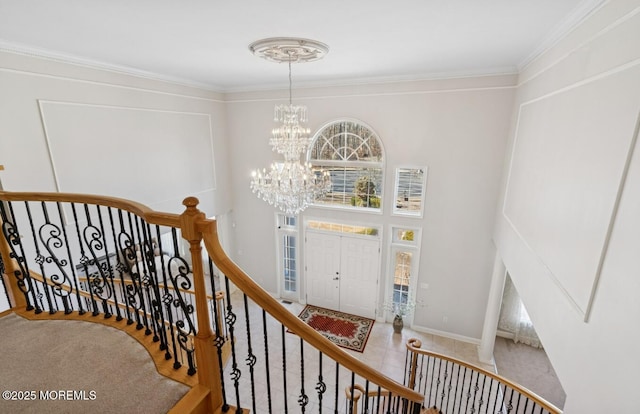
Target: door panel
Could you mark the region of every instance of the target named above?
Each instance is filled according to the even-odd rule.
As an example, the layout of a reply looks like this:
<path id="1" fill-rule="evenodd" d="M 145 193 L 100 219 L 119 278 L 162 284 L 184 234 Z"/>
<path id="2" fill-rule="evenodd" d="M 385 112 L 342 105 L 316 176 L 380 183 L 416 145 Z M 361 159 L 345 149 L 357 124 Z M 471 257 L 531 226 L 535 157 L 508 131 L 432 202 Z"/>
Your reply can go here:
<path id="1" fill-rule="evenodd" d="M 307 270 L 307 303 L 318 306 L 336 310 L 340 308 L 339 297 L 340 288 L 339 284 L 340 260 L 340 236 L 327 234 L 308 232 L 306 241 L 305 258 Z"/>
<path id="2" fill-rule="evenodd" d="M 341 241 L 341 263 L 340 286 L 340 311 L 370 318 L 375 318 L 377 287 L 379 272 L 379 241 L 359 238 L 343 237 Z"/>

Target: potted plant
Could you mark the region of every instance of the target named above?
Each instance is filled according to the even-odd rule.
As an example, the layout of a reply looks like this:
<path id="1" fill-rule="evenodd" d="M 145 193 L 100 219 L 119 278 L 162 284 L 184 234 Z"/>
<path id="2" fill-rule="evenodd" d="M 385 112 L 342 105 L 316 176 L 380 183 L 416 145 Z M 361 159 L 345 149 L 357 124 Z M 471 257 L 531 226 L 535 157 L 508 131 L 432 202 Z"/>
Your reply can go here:
<path id="1" fill-rule="evenodd" d="M 411 299 L 411 294 L 408 292 L 406 301 L 394 301 L 392 296 L 389 301 L 384 303 L 384 309 L 391 312 L 394 314 L 393 327 L 395 333 L 401 333 L 404 324 L 403 321 L 404 317 L 410 315 L 414 310 L 416 305 L 415 301 Z"/>

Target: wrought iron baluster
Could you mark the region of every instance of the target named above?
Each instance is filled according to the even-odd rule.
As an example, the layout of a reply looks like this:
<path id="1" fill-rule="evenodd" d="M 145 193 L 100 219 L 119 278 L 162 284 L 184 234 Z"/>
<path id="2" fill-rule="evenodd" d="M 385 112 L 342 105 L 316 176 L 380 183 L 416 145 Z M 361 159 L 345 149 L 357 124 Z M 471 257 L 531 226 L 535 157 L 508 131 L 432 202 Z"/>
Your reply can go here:
<path id="1" fill-rule="evenodd" d="M 16 305 L 12 303 L 7 287 L 5 283 L 4 277 L 1 276 L 5 273 L 5 269 L 4 264 L 2 260 L 2 257 L 0 255 L 0 281 L 2 285 L 9 308 L 12 308 Z"/>
<path id="2" fill-rule="evenodd" d="M 301 388 L 299 397 L 298 402 L 301 408 L 301 412 L 304 413 L 308 404 L 308 397 L 305 392 L 304 383 L 304 343 L 303 338 L 300 338 L 300 361 L 301 383 Z"/>
<path id="3" fill-rule="evenodd" d="M 233 380 L 235 389 L 237 413 L 240 414 L 242 413 L 240 398 L 239 381 L 241 376 L 241 372 L 238 368 L 234 334 L 235 326 L 236 316 L 233 312 L 233 307 L 231 301 L 229 280 L 225 275 L 225 285 L 227 297 L 227 304 L 226 321 L 229 328 L 229 341 L 231 345 L 232 365 L 231 379 Z M 284 333 L 284 326 L 283 331 Z"/>
<path id="4" fill-rule="evenodd" d="M 38 305 L 33 282 L 31 278 L 23 247 L 19 230 L 15 221 L 15 215 L 12 202 L 6 202 L 9 212 L 5 208 L 5 203 L 0 203 L 0 212 L 2 216 L 2 231 L 10 249 L 10 258 L 15 259 L 18 269 L 15 270 L 13 275 L 16 279 L 17 286 L 24 295 L 26 304 L 26 310 L 30 311 L 35 309 L 36 314 L 43 312 Z"/>
<path id="5" fill-rule="evenodd" d="M 418 391 L 422 390 L 422 394 L 426 396 L 426 385 L 427 379 L 425 373 L 424 367 L 424 363 L 425 355 L 419 355 L 419 365 L 420 369 L 416 368 L 417 369 L 419 373 L 418 380 L 418 385 L 417 389 Z M 424 386 L 424 388 L 422 383 L 423 381 L 423 377 L 425 381 Z M 428 357 L 427 359 L 427 365 L 428 363 Z M 414 389 L 416 389 L 415 386 Z"/>
<path id="6" fill-rule="evenodd" d="M 446 411 L 447 412 L 449 412 L 449 402 L 451 402 L 452 406 L 451 412 L 455 411 L 455 406 L 458 399 L 458 388 L 460 380 L 460 378 L 461 366 L 456 364 L 456 367 L 455 384 L 453 388 L 453 401 L 449 400 L 447 404 Z M 453 376 L 453 369 L 452 371 L 452 378 Z"/>
<path id="7" fill-rule="evenodd" d="M 477 394 L 477 392 L 479 388 L 478 383 L 479 377 L 479 373 L 472 371 L 471 373 L 471 377 L 470 388 L 469 393 L 471 401 L 471 411 L 469 412 L 473 413 L 474 411 L 474 406 Z M 474 384 L 472 388 L 471 386 L 472 381 L 473 383 L 473 378 L 474 372 L 476 375 L 476 380 L 475 385 Z M 473 389 L 473 394 L 471 397 L 471 389 Z M 468 405 L 469 401 L 467 403 L 467 408 L 468 410 Z"/>
<path id="8" fill-rule="evenodd" d="M 527 408 L 529 404 L 530 400 L 528 397 L 524 397 L 525 399 L 525 403 L 523 411 L 523 413 L 527 413 Z"/>
<path id="9" fill-rule="evenodd" d="M 166 322 L 165 315 L 163 311 L 163 300 L 159 285 L 158 274 L 156 273 L 153 283 L 153 288 L 154 298 L 152 302 L 152 308 L 155 313 L 155 317 L 157 333 L 159 336 L 160 346 L 160 350 L 168 351 L 168 342 L 166 330 Z M 156 234 L 156 238 L 158 241 L 158 247 L 160 254 L 160 262 L 162 279 L 166 281 L 166 273 L 167 271 L 164 259 L 164 254 L 160 240 L 160 225 L 155 225 Z M 156 341 L 156 337 L 154 335 L 154 341 Z"/>
<path id="10" fill-rule="evenodd" d="M 281 324 L 282 351 L 283 376 L 283 386 L 284 394 L 283 392 L 284 400 L 284 413 L 288 413 L 287 383 L 286 356 L 286 349 L 285 330 L 285 326 Z"/>
<path id="11" fill-rule="evenodd" d="M 80 222 L 77 212 L 75 203 L 71 203 L 72 212 L 73 214 L 77 237 L 78 242 L 80 249 L 80 256 L 79 262 L 84 272 L 86 279 L 86 284 L 85 282 L 86 289 L 89 293 L 89 297 L 88 301 L 91 303 L 86 303 L 87 309 L 92 308 L 92 315 L 96 317 L 99 313 L 97 308 L 97 304 L 95 299 L 93 290 L 90 285 L 91 284 L 89 276 L 89 260 L 85 252 L 82 234 L 81 235 Z"/>
<path id="12" fill-rule="evenodd" d="M 267 392 L 268 412 L 271 414 L 272 412 L 272 399 L 271 392 L 270 373 L 269 352 L 268 339 L 267 328 L 266 311 L 262 308 L 263 330 L 263 335 L 265 355 L 265 368 L 266 380 Z"/>
<path id="13" fill-rule="evenodd" d="M 120 321 L 123 319 L 118 298 L 118 289 L 116 288 L 115 273 L 117 271 L 120 278 L 121 285 L 120 286 L 120 291 L 124 293 L 124 286 L 125 282 L 123 276 L 123 272 L 124 268 L 121 259 L 121 255 L 118 248 L 118 243 L 116 237 L 116 229 L 114 223 L 113 215 L 111 207 L 106 207 L 108 215 L 111 232 L 111 236 L 115 252 L 114 254 L 116 262 L 114 267 L 112 265 L 111 260 L 108 260 L 109 266 L 110 281 L 113 288 L 113 299 L 115 304 L 114 306 L 116 313 L 116 320 Z M 123 300 L 128 313 L 128 305 L 126 302 L 125 295 L 122 295 L 121 300 Z M 106 244 L 106 231 L 105 233 L 105 246 Z M 102 224 L 102 218 L 101 220 L 101 226 Z"/>
<path id="14" fill-rule="evenodd" d="M 492 411 L 495 413 L 499 412 L 498 409 L 498 400 L 501 393 L 500 382 L 493 379 L 491 381 L 496 383 L 496 388 L 494 402 Z"/>
<path id="15" fill-rule="evenodd" d="M 319 414 L 323 413 L 322 412 L 322 404 L 323 396 L 326 391 L 326 385 L 323 379 L 323 355 L 321 351 L 319 351 L 319 370 L 318 381 L 315 388 L 318 394 L 318 398 Z"/>
<path id="16" fill-rule="evenodd" d="M 377 392 L 375 408 L 373 411 L 373 413 L 380 413 L 381 403 L 382 403 L 383 405 L 384 401 L 381 401 L 381 387 L 379 386 L 377 386 Z"/>
<path id="17" fill-rule="evenodd" d="M 434 405 L 437 405 L 437 401 L 439 394 L 439 390 L 441 382 L 442 364 L 442 359 L 439 359 L 438 367 L 438 371 L 436 375 L 436 387 L 434 395 Z M 435 365 L 434 367 L 434 372 L 435 370 Z"/>
<path id="18" fill-rule="evenodd" d="M 482 377 L 483 376 L 482 386 L 480 390 L 478 405 L 478 412 L 480 412 L 485 401 L 484 400 L 484 391 L 487 377 L 483 373 Z"/>
<path id="19" fill-rule="evenodd" d="M 252 347 L 251 332 L 248 301 L 247 295 L 243 294 L 245 317 L 247 336 L 247 356 L 246 361 L 249 368 L 251 395 L 253 411 L 254 413 L 257 412 L 256 407 L 254 369 L 257 359 L 253 352 Z"/>
<path id="20" fill-rule="evenodd" d="M 100 230 L 102 237 L 102 243 L 104 247 L 104 255 L 105 261 L 102 267 L 104 272 L 104 283 L 109 286 L 107 298 L 103 300 L 103 308 L 105 311 L 105 319 L 112 317 L 111 303 L 110 305 L 108 301 L 110 299 L 114 300 L 117 308 L 117 301 L 115 288 L 113 278 L 113 273 L 114 273 L 108 248 L 107 239 L 103 219 L 101 206 L 96 205 L 96 211 L 97 211 Z"/>
<path id="21" fill-rule="evenodd" d="M 369 380 L 365 380 L 365 389 L 364 396 L 363 413 L 368 413 L 369 403 Z"/>
<path id="22" fill-rule="evenodd" d="M 141 244 L 141 250 L 143 262 L 143 282 L 146 298 L 146 302 L 148 309 L 148 313 L 146 313 L 147 327 L 145 334 L 150 336 L 153 332 L 153 342 L 157 342 L 159 339 L 157 331 L 157 314 L 152 296 L 154 292 L 153 288 L 157 275 L 157 271 L 155 263 L 155 253 L 148 223 L 140 217 L 140 226 L 142 230 L 143 241 Z M 149 329 L 149 324 L 153 330 Z"/>
<path id="23" fill-rule="evenodd" d="M 385 403 L 383 409 L 385 413 L 390 414 L 392 409 L 392 394 L 390 393 L 386 396 Z"/>
<path id="24" fill-rule="evenodd" d="M 64 244 L 67 249 L 67 255 L 69 259 L 69 266 L 71 274 L 73 279 L 78 307 L 78 311 L 80 315 L 84 315 L 85 311 L 82 306 L 82 302 L 78 282 L 78 278 L 76 274 L 73 257 L 70 246 L 63 213 L 61 203 L 57 202 L 57 206 L 59 221 L 61 224 L 62 233 L 64 240 Z"/>
<path id="25" fill-rule="evenodd" d="M 217 351 L 221 388 L 222 400 L 222 412 L 227 412 L 229 408 L 227 401 L 226 390 L 224 378 L 223 362 L 222 349 L 226 340 L 223 334 L 219 316 L 224 309 L 218 309 L 218 304 L 215 295 L 216 289 L 213 268 L 213 262 L 209 256 L 208 260 L 210 272 L 211 289 L 213 294 L 214 294 L 213 307 L 215 317 L 214 318 L 216 328 L 214 331 L 215 337 L 214 341 Z M 269 382 L 268 381 L 268 372 L 269 368 L 267 343 L 266 324 L 266 311 L 263 310 L 264 335 L 265 345 L 265 351 L 267 374 L 267 384 L 269 396 L 269 407 L 271 407 Z"/>
<path id="26" fill-rule="evenodd" d="M 458 412 L 459 413 L 461 412 L 463 404 L 463 396 L 467 396 L 467 403 L 470 396 L 470 394 L 467 390 L 467 392 L 465 395 L 467 372 L 468 370 L 466 366 L 464 369 L 462 385 L 461 390 L 460 402 Z"/>
<path id="27" fill-rule="evenodd" d="M 168 329 L 170 333 L 174 358 L 174 369 L 178 369 L 180 365 L 177 359 L 178 351 L 177 352 L 176 336 L 174 330 L 174 321 L 172 309 L 172 304 L 174 300 L 173 296 L 169 290 L 169 283 L 167 277 L 168 269 L 166 273 L 164 270 L 162 274 L 163 278 L 163 288 L 162 303 L 164 304 L 168 323 Z M 168 339 L 167 341 L 167 347 L 165 350 L 165 360 L 171 359 L 172 357 L 168 347 Z M 168 268 L 169 264 L 164 262 L 164 254 L 161 257 L 161 262 L 163 269 Z M 163 251 L 162 238 L 158 236 L 158 241 L 160 250 Z M 172 227 L 171 231 L 174 238 L 176 237 L 176 229 Z M 220 348 L 219 350 L 219 358 L 220 356 Z M 166 336 L 166 329 L 165 331 L 164 330 Z"/>
<path id="28" fill-rule="evenodd" d="M 355 389 L 356 391 L 355 384 L 355 374 L 352 370 L 351 375 L 351 379 L 350 396 L 348 404 L 349 404 L 349 414 L 353 414 L 354 403 Z"/>
<path id="29" fill-rule="evenodd" d="M 43 200 L 41 204 L 42 211 L 45 221 L 38 230 L 38 237 L 48 256 L 44 256 L 40 251 L 36 243 L 36 250 L 39 254 L 35 261 L 43 261 L 41 267 L 43 270 L 43 279 L 47 285 L 44 270 L 44 263 L 53 264 L 56 266 L 59 273 L 53 271 L 49 278 L 51 286 L 49 288 L 53 294 L 52 299 L 57 309 L 57 303 L 56 296 L 60 298 L 66 315 L 72 312 L 72 307 L 69 298 L 71 291 L 71 281 L 67 274 L 65 268 L 69 263 L 67 259 L 63 257 L 58 257 L 54 250 L 63 249 L 64 243 L 61 237 L 62 232 L 59 226 L 53 223 L 50 219 L 46 204 Z M 55 309 L 50 309 L 50 313 L 55 313 Z"/>
<path id="30" fill-rule="evenodd" d="M 141 307 L 141 318 L 144 323 L 145 335 L 150 335 L 151 331 L 149 325 L 147 307 L 148 300 L 149 280 L 149 276 L 147 271 L 148 259 L 146 248 L 147 248 L 147 241 L 144 232 L 144 226 L 142 226 L 143 230 L 141 232 L 141 223 L 142 219 L 134 214 L 133 218 L 133 222 L 135 225 L 135 234 L 137 237 L 138 242 L 136 246 L 140 252 L 140 257 L 138 258 L 136 253 L 136 271 L 138 275 L 140 290 L 139 294 Z M 145 301 L 145 292 L 147 296 Z M 142 329 L 141 325 L 138 329 Z"/>
<path id="31" fill-rule="evenodd" d="M 176 320 L 176 328 L 178 343 L 181 349 L 186 353 L 187 361 L 189 367 L 188 372 L 189 375 L 194 375 L 196 371 L 194 360 L 194 346 L 188 338 L 197 334 L 193 320 L 193 316 L 195 311 L 193 305 L 186 304 L 182 292 L 190 290 L 192 286 L 189 276 L 191 271 L 187 262 L 181 256 L 174 256 L 169 261 L 168 267 L 169 269 L 169 276 L 173 286 L 176 297 L 173 303 L 174 307 L 182 313 L 182 317 Z M 174 264 L 177 269 L 177 274 L 173 270 Z"/>
<path id="32" fill-rule="evenodd" d="M 518 391 L 518 397 L 516 402 L 515 411 L 517 414 L 519 411 L 520 401 L 522 397 L 522 393 L 521 395 Z M 515 390 L 514 391 L 515 393 Z"/>
<path id="33" fill-rule="evenodd" d="M 429 393 L 428 399 L 426 400 L 427 404 L 428 407 L 432 405 L 431 402 L 431 397 L 433 389 L 436 359 L 434 357 L 428 356 L 427 373 L 428 376 L 429 366 L 430 362 L 431 364 L 431 376 L 430 380 L 427 380 L 429 383 L 428 387 Z"/>
<path id="34" fill-rule="evenodd" d="M 41 254 L 37 236 L 36 233 L 35 226 L 29 205 L 28 201 L 24 202 L 29 224 L 31 231 L 33 244 L 35 248 L 36 254 L 35 262 L 39 265 L 40 270 L 43 280 L 43 284 L 44 296 L 46 299 L 50 314 L 54 314 L 56 311 L 56 307 L 53 303 L 50 294 L 50 289 L 49 284 L 47 281 L 47 277 L 46 272 L 44 267 L 45 257 Z M 38 295 L 41 299 L 42 293 L 39 292 Z M 37 291 L 38 289 L 36 284 Z"/>
<path id="35" fill-rule="evenodd" d="M 91 273 L 87 272 L 88 288 L 101 302 L 105 319 L 110 317 L 107 300 L 111 297 L 111 287 L 108 282 L 107 269 L 108 256 L 103 238 L 103 234 L 98 227 L 94 226 L 92 221 L 88 204 L 83 204 L 87 223 L 82 232 L 82 239 L 92 257 L 88 258 L 84 253 L 80 260 L 80 262 L 89 266 L 95 266 L 96 272 Z M 99 311 L 96 302 L 93 314 L 95 316 L 99 315 Z M 101 262 L 100 257 L 102 256 L 106 262 Z M 97 211 L 99 215 L 99 206 L 96 206 Z"/>
<path id="36" fill-rule="evenodd" d="M 122 210 L 118 209 L 118 220 L 120 227 L 120 231 L 118 235 L 117 249 L 123 260 L 122 265 L 122 279 L 126 273 L 131 280 L 130 283 L 124 283 L 124 278 L 123 280 L 124 298 L 126 304 L 127 318 L 127 324 L 130 325 L 134 323 L 132 316 L 135 316 L 135 322 L 137 322 L 136 329 L 141 329 L 142 325 L 140 321 L 139 311 L 140 307 L 139 299 L 138 276 L 133 270 L 131 263 L 135 263 L 136 259 L 136 254 L 134 244 L 131 222 L 131 213 L 127 212 L 126 221 Z M 127 231 L 127 223 L 129 231 Z"/>
<path id="37" fill-rule="evenodd" d="M 453 387 L 452 385 L 453 375 L 456 366 L 452 361 L 451 364 L 451 372 L 448 378 L 449 382 L 447 387 L 447 391 L 446 402 L 447 400 L 446 409 L 444 403 L 440 406 L 446 410 L 444 411 L 448 411 L 448 408 L 450 400 L 451 395 L 451 391 Z M 445 364 L 448 369 L 449 362 L 448 360 Z M 445 380 L 445 384 L 446 386 L 446 382 Z"/>
<path id="38" fill-rule="evenodd" d="M 338 403 L 339 383 L 339 369 L 340 365 L 336 360 L 336 368 L 335 373 L 336 371 L 335 378 L 335 401 L 334 414 L 338 414 Z"/>

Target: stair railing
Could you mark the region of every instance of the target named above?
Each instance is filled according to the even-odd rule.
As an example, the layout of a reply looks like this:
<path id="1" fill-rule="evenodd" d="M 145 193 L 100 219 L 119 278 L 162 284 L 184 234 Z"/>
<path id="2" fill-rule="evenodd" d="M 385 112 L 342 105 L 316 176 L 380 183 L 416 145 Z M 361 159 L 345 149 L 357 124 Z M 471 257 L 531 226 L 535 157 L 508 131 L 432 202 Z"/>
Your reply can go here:
<path id="1" fill-rule="evenodd" d="M 160 372 L 193 387 L 190 395 L 198 391 L 199 406 L 211 411 L 221 405 L 220 394 L 210 390 L 220 388 L 219 364 L 208 363 L 217 359 L 212 328 L 223 331 L 224 327 L 211 323 L 208 296 L 213 297 L 215 290 L 206 291 L 202 260 L 199 251 L 191 242 L 191 256 L 181 254 L 182 239 L 196 226 L 190 216 L 155 212 L 140 204 L 117 198 L 58 193 L 32 193 L 0 192 L 0 219 L 2 227 L 0 251 L 5 269 L 3 278 L 12 308 L 15 312 L 33 319 L 66 317 L 108 324 L 132 334 L 151 351 L 157 366 L 160 361 L 171 363 L 158 368 Z M 218 332 L 216 336 L 226 338 L 225 332 Z M 211 271 L 210 289 L 214 283 Z M 213 300 L 214 311 L 219 308 Z"/>
<path id="2" fill-rule="evenodd" d="M 407 352 L 404 384 L 424 395 L 424 407 L 434 407 L 444 414 L 453 413 L 468 413 L 527 414 L 561 414 L 561 410 L 531 391 L 501 376 L 488 371 L 482 368 L 448 356 L 422 349 L 420 340 L 413 338 L 406 343 Z"/>
<path id="3" fill-rule="evenodd" d="M 150 337 L 177 371 L 183 370 L 196 381 L 185 381 L 193 387 L 171 412 L 270 412 L 353 412 L 344 393 L 345 386 L 363 383 L 366 389 L 388 391 L 384 405 L 389 413 L 419 413 L 423 396 L 383 375 L 336 346 L 285 308 L 229 259 L 219 244 L 215 220 L 207 219 L 197 208 L 197 199 L 190 197 L 183 202 L 187 209 L 180 215 L 156 212 L 140 204 L 117 198 L 58 193 L 24 193 L 0 191 L 0 217 L 2 228 L 0 251 L 5 269 L 3 278 L 13 311 L 42 319 L 72 317 L 92 321 L 105 320 L 117 327 L 130 327 Z M 180 254 L 180 237 L 189 244 L 189 256 Z M 202 261 L 202 241 L 209 255 L 209 260 Z M 239 293 L 231 295 L 232 284 L 239 288 Z M 221 273 L 218 281 L 213 275 L 218 269 Z M 210 278 L 205 279 L 205 266 Z"/>

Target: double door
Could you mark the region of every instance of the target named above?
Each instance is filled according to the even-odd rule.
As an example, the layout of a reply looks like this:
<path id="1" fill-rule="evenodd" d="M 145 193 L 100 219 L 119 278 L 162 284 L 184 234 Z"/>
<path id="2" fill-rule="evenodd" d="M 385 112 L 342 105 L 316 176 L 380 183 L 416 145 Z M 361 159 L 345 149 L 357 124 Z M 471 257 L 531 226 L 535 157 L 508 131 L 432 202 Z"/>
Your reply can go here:
<path id="1" fill-rule="evenodd" d="M 375 318 L 380 264 L 380 243 L 378 239 L 373 239 L 308 231 L 306 236 L 305 253 L 307 284 L 307 303 L 318 306 L 370 318 Z"/>

